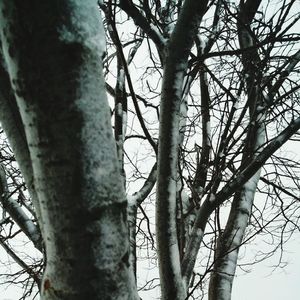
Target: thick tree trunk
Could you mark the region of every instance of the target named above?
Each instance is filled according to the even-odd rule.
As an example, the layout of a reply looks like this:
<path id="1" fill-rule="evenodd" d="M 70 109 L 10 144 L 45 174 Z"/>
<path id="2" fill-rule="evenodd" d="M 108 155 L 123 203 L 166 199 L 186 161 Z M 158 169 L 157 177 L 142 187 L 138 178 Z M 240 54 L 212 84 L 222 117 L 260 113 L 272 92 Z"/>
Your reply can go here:
<path id="1" fill-rule="evenodd" d="M 35 186 L 41 206 L 42 219 L 45 235 L 47 263 L 42 285 L 42 300 L 62 299 L 66 300 L 87 299 L 137 299 L 134 278 L 129 266 L 129 248 L 126 211 L 126 200 L 120 176 L 115 144 L 112 133 L 109 109 L 106 97 L 101 58 L 105 49 L 105 38 L 96 1 L 89 0 L 83 1 L 60 0 L 54 1 L 1 1 L 1 35 L 5 58 L 8 65 L 10 77 L 25 127 L 33 169 Z"/>

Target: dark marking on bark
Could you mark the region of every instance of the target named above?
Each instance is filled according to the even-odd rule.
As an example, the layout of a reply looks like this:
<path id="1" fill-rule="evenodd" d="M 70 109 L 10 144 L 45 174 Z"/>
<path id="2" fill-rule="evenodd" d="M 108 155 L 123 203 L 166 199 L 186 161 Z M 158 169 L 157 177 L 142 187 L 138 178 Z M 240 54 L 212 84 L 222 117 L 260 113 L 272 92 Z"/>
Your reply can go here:
<path id="1" fill-rule="evenodd" d="M 46 291 L 50 289 L 51 288 L 51 284 L 49 279 L 45 279 L 44 284 L 44 291 Z"/>
<path id="2" fill-rule="evenodd" d="M 103 213 L 107 213 L 107 211 L 110 211 L 110 214 L 118 216 L 116 215 L 122 214 L 122 218 L 124 222 L 127 221 L 127 203 L 125 200 L 124 202 L 118 203 L 112 203 L 111 205 L 100 207 L 93 208 L 93 209 L 84 215 L 81 216 L 82 219 L 85 219 L 89 221 L 94 221 L 99 219 L 102 217 Z"/>
<path id="3" fill-rule="evenodd" d="M 14 47 L 10 46 L 9 45 L 8 52 L 10 57 L 13 58 L 15 55 L 15 51 Z"/>
<path id="4" fill-rule="evenodd" d="M 55 297 L 58 297 L 54 299 L 60 298 L 58 299 L 64 299 L 64 295 L 61 291 L 57 290 L 54 289 L 51 284 L 49 279 L 45 279 L 44 284 L 44 294 L 45 292 L 50 293 L 52 293 L 49 295 L 55 295 Z"/>
<path id="5" fill-rule="evenodd" d="M 128 267 L 130 266 L 129 259 L 129 252 L 127 251 L 122 258 L 122 262 Z"/>

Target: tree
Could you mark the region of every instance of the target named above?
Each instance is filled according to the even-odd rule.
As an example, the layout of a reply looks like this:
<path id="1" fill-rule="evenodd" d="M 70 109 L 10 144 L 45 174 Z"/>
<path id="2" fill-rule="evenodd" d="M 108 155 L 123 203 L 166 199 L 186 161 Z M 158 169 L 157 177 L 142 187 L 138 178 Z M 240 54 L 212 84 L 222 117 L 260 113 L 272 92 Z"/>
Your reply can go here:
<path id="1" fill-rule="evenodd" d="M 100 2 L 67 0 L 46 2 L 13 0 L 0 2 L 1 52 L 0 85 L 1 123 L 14 153 L 3 157 L 1 177 L 1 204 L 8 217 L 3 219 L 3 226 L 17 226 L 42 254 L 45 262 L 30 267 L 16 252 L 10 243 L 15 237 L 12 230 L 0 243 L 27 274 L 40 288 L 41 299 L 138 299 L 136 284 L 139 280 L 139 262 L 146 253 L 158 261 L 162 299 L 187 299 L 206 294 L 209 279 L 209 300 L 225 300 L 230 298 L 240 248 L 253 240 L 256 235 L 269 233 L 275 241 L 269 253 L 274 252 L 298 227 L 298 206 L 299 172 L 296 158 L 289 158 L 284 151 L 284 144 L 298 141 L 297 131 L 300 127 L 299 104 L 299 35 L 296 27 L 300 18 L 297 1 L 203 1 L 137 1 L 125 0 Z M 28 189 L 28 196 L 16 172 L 14 158 L 18 163 Z M 156 229 L 152 223 L 154 212 L 152 190 L 156 183 Z M 145 283 L 145 290 L 153 284 L 154 280 Z"/>

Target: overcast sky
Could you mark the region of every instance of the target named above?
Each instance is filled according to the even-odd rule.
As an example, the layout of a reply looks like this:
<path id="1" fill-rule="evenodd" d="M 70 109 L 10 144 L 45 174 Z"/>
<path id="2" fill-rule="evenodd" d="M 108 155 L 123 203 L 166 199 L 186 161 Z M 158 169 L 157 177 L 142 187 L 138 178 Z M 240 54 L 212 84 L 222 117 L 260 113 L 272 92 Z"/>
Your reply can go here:
<path id="1" fill-rule="evenodd" d="M 295 235 L 288 243 L 285 248 L 285 254 L 284 258 L 289 264 L 283 269 L 277 269 L 272 273 L 273 268 L 271 266 L 276 263 L 276 256 L 270 259 L 254 266 L 249 274 L 237 277 L 234 282 L 232 300 L 251 300 L 255 299 L 260 300 L 296 300 L 300 299 L 300 234 Z"/>

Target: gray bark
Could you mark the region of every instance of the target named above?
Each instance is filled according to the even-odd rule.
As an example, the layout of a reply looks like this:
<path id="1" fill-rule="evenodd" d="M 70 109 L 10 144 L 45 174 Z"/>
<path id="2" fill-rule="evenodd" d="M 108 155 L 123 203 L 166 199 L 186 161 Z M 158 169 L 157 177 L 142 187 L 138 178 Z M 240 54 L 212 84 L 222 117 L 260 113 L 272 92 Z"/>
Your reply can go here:
<path id="1" fill-rule="evenodd" d="M 42 242 L 42 238 L 38 227 L 33 221 L 25 212 L 18 202 L 9 195 L 7 181 L 4 167 L 0 163 L 0 200 L 3 210 L 7 212 L 24 233 L 33 243 L 38 250 L 43 251 Z"/>
<path id="2" fill-rule="evenodd" d="M 101 58 L 105 49 L 105 38 L 96 2 L 91 0 L 84 1 L 2 1 L 0 5 L 1 15 L 1 35 L 5 57 L 27 137 L 34 177 L 34 182 L 41 207 L 41 214 L 45 235 L 47 262 L 43 278 L 41 299 L 45 300 L 62 299 L 66 300 L 87 299 L 138 299 L 129 262 L 129 247 L 126 211 L 127 203 L 119 171 L 116 149 L 111 126 L 109 109 L 106 97 Z"/>
<path id="3" fill-rule="evenodd" d="M 248 163 L 246 167 L 240 172 L 217 193 L 213 202 L 211 202 L 207 197 L 198 211 L 196 219 L 190 236 L 185 254 L 182 263 L 182 273 L 185 281 L 189 282 L 196 260 L 196 256 L 198 252 L 203 238 L 203 234 L 209 217 L 214 210 L 231 196 L 253 176 L 275 152 L 293 136 L 300 128 L 300 117 L 298 117 L 289 124 L 284 130 L 279 133 L 277 137 L 270 141 L 268 145 L 264 147 L 262 151 Z"/>
<path id="4" fill-rule="evenodd" d="M 260 168 L 245 184 L 238 188 L 233 200 L 228 220 L 223 233 L 220 234 L 216 247 L 215 262 L 209 286 L 209 300 L 230 300 L 232 289 L 238 258 L 239 249 L 242 243 L 245 232 L 251 212 L 260 175 Z M 265 115 L 258 110 L 264 107 L 264 103 L 262 92 L 258 85 L 260 77 L 262 78 L 261 70 L 258 66 L 260 65 L 260 59 L 256 48 L 246 53 L 241 54 L 245 73 L 247 76 L 246 80 L 249 108 L 249 119 L 250 117 L 248 132 L 243 153 L 242 166 L 246 164 L 249 159 L 254 159 L 257 155 L 265 142 Z M 251 29 L 250 25 L 260 4 L 260 0 L 250 1 L 240 4 L 240 12 L 237 27 L 238 27 L 240 46 L 243 49 L 254 45 L 255 41 L 251 33 Z"/>
<path id="5" fill-rule="evenodd" d="M 182 88 L 184 75 L 187 65 L 188 56 L 193 43 L 194 38 L 197 33 L 199 24 L 207 6 L 207 1 L 201 1 L 187 0 L 184 3 L 176 25 L 166 48 L 166 52 L 164 64 L 164 75 L 162 87 L 161 106 L 159 134 L 158 169 L 156 214 L 156 228 L 160 278 L 162 295 L 162 299 L 184 299 L 186 292 L 181 274 L 180 263 L 176 225 L 176 188 L 179 134 L 179 125 L 180 105 L 182 97 Z"/>
<path id="6" fill-rule="evenodd" d="M 14 94 L 11 86 L 9 77 L 3 55 L 1 48 L 0 50 L 0 115 L 1 125 L 7 136 L 25 181 L 29 191 L 30 197 L 35 209 L 35 212 L 38 218 L 38 223 L 39 227 L 35 230 L 39 231 L 42 227 L 40 215 L 40 207 L 33 182 L 33 173 L 29 151 L 24 128 Z M 37 248 L 41 248 L 42 240 L 40 236 L 38 244 L 41 244 Z"/>

